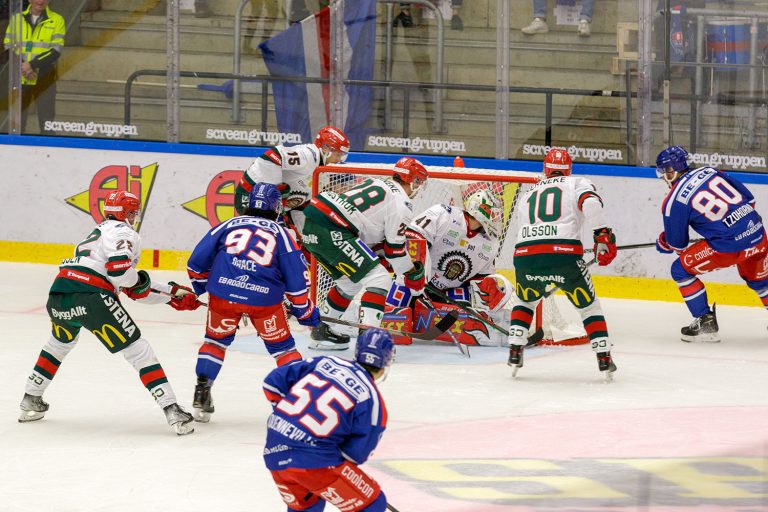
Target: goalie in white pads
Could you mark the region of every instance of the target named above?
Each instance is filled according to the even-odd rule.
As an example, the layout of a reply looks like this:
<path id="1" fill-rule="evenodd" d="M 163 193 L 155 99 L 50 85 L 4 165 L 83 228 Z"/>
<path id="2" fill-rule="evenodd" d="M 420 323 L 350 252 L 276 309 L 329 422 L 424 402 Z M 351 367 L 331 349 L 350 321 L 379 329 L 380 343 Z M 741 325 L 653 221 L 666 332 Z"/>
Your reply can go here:
<path id="1" fill-rule="evenodd" d="M 153 350 L 119 300 L 121 290 L 133 300 L 154 304 L 166 303 L 178 310 L 193 310 L 201 305 L 190 288 L 172 282 L 164 283 L 153 282 L 146 271 L 135 269 L 141 253 L 141 239 L 133 227 L 140 210 L 140 200 L 133 194 L 123 191 L 115 191 L 108 196 L 104 203 L 105 219 L 75 249 L 73 258 L 64 260 L 50 290 L 47 307 L 52 326 L 51 336 L 41 351 L 33 370 L 27 381 L 19 422 L 27 422 L 42 419 L 50 406 L 41 399 L 65 358 L 77 344 L 82 327 L 92 332 L 111 353 L 120 353 L 137 371 L 141 381 L 164 412 L 168 423 L 179 436 L 194 432 L 191 415 L 179 407 L 173 390 Z"/>
<path id="2" fill-rule="evenodd" d="M 364 290 L 361 298 L 359 316 L 360 323 L 376 328 L 381 324 L 387 293 L 392 285 L 392 278 L 371 247 L 382 244 L 384 257 L 397 274 L 412 271 L 414 266 L 406 250 L 405 229 L 413 217 L 411 200 L 426 182 L 428 175 L 423 165 L 413 158 L 403 157 L 395 164 L 393 179 L 368 178 L 344 193 L 326 191 L 313 198 L 304 211 L 306 218 L 303 233 L 304 246 L 333 278 L 335 285 L 329 292 L 324 302 L 317 305 L 325 316 L 340 319 L 358 292 Z M 318 349 L 343 350 L 349 346 L 350 338 L 324 323 L 312 330 L 310 347 Z"/>
<path id="3" fill-rule="evenodd" d="M 508 363 L 516 372 L 523 364 L 523 352 L 534 311 L 549 284 L 555 284 L 561 288 L 579 313 L 593 350 L 596 354 L 600 370 L 608 380 L 616 368 L 610 353 L 611 345 L 605 320 L 599 301 L 596 296 L 589 272 L 583 258 L 583 247 L 580 238 L 584 221 L 593 232 L 595 256 L 599 265 L 608 265 L 616 256 L 615 236 L 604 219 L 602 201 L 593 184 L 587 178 L 571 176 L 572 160 L 564 149 L 551 149 L 544 159 L 543 179 L 518 200 L 519 204 L 529 206 L 519 209 L 519 231 L 514 252 L 514 264 L 516 275 L 516 297 L 514 302 L 510 330 L 510 353 Z"/>
<path id="4" fill-rule="evenodd" d="M 436 308 L 442 310 L 457 309 L 452 305 L 441 303 L 439 298 L 426 291 L 427 301 L 416 298 L 424 292 L 427 283 L 444 292 L 453 300 L 471 306 L 489 320 L 508 325 L 510 316 L 500 312 L 513 294 L 513 287 L 504 276 L 495 273 L 495 260 L 498 253 L 502 213 L 494 194 L 489 189 L 479 189 L 467 197 L 464 208 L 442 204 L 434 205 L 415 217 L 406 231 L 409 253 L 414 262 L 414 270 L 399 277 L 389 293 L 387 303 L 395 308 L 385 315 L 385 321 L 397 323 L 404 331 L 412 331 L 415 325 L 420 329 L 428 325 Z M 467 317 L 463 319 L 460 332 L 451 331 L 459 342 L 470 345 L 500 345 L 495 336 L 496 331 L 489 331 L 483 323 Z M 452 342 L 450 333 L 437 338 Z M 407 339 L 398 336 L 397 343 L 408 343 Z"/>

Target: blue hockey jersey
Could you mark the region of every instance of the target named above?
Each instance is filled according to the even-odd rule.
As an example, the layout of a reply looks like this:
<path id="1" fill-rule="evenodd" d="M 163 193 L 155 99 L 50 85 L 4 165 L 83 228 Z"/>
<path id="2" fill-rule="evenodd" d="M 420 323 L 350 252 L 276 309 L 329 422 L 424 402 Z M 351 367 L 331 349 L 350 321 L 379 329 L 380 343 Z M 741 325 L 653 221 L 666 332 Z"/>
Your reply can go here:
<path id="1" fill-rule="evenodd" d="M 210 230 L 196 246 L 188 262 L 188 271 L 195 293 L 199 295 L 206 291 L 215 296 L 237 303 L 258 306 L 267 306 L 281 303 L 285 294 L 294 303 L 304 302 L 308 291 L 309 279 L 305 258 L 296 243 L 283 227 L 271 220 L 248 216 L 237 216 Z"/>
<path id="2" fill-rule="evenodd" d="M 273 470 L 292 468 L 321 468 L 341 464 L 345 459 L 357 464 L 364 463 L 376 447 L 386 427 L 387 413 L 384 402 L 371 375 L 357 363 L 329 356 L 295 362 L 272 370 L 264 380 L 263 388 L 268 400 L 273 403 L 273 412 L 268 420 L 264 456 L 267 468 Z"/>
<path id="3" fill-rule="evenodd" d="M 740 182 L 731 176 L 710 167 L 702 167 L 687 172 L 674 185 L 662 204 L 662 210 L 666 240 L 670 246 L 677 250 L 684 250 L 689 245 L 689 226 L 708 241 L 711 247 L 719 252 L 738 252 L 757 245 L 763 239 L 764 231 L 761 217 L 754 208 L 754 198 L 750 191 Z"/>

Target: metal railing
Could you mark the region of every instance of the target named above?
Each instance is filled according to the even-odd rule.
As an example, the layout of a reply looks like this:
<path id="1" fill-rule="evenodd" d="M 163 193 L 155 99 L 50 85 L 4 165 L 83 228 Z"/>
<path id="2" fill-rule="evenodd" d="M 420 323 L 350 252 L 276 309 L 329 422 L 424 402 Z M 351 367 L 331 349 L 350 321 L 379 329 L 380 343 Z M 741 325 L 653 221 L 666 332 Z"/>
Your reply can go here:
<path id="1" fill-rule="evenodd" d="M 498 93 L 500 88 L 495 85 L 455 84 L 445 84 L 414 82 L 362 80 L 343 80 L 344 86 L 352 86 L 390 88 L 403 91 L 402 130 L 402 138 L 408 138 L 410 133 L 410 122 L 411 94 L 414 90 L 457 91 L 468 91 Z M 636 93 L 614 90 L 571 89 L 567 88 L 542 88 L 511 86 L 502 91 L 510 94 L 544 94 L 545 112 L 545 145 L 552 145 L 553 111 L 553 98 L 558 95 L 567 96 L 604 97 L 626 98 L 628 107 L 632 97 L 636 97 Z M 178 76 L 190 78 L 206 78 L 244 80 L 261 83 L 261 130 L 266 132 L 268 127 L 269 83 L 277 82 L 329 83 L 329 79 L 302 77 L 278 77 L 267 75 L 238 75 L 231 73 L 201 72 L 181 71 Z M 132 86 L 139 76 L 166 76 L 166 70 L 145 70 L 136 71 L 130 75 L 125 84 L 124 111 L 124 124 L 131 125 Z M 624 128 L 626 132 L 625 143 L 630 153 L 632 131 L 631 108 L 627 108 L 627 121 Z M 626 78 L 630 80 L 630 73 L 627 69 Z"/>

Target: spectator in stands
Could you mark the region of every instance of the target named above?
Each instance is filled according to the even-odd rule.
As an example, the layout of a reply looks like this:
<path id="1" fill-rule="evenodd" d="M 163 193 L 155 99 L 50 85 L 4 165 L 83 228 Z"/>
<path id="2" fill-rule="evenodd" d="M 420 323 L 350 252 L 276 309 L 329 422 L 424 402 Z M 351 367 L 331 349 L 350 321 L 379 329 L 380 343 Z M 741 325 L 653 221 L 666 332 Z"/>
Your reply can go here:
<path id="1" fill-rule="evenodd" d="M 546 22 L 547 16 L 547 0 L 533 0 L 534 18 L 530 24 L 520 30 L 525 34 L 531 35 L 541 33 L 547 33 L 549 29 Z M 592 19 L 594 4 L 594 0 L 581 0 L 580 20 L 578 24 L 577 34 L 581 37 L 587 37 L 591 35 L 591 30 L 590 26 Z"/>
<path id="2" fill-rule="evenodd" d="M 414 23 L 410 8 L 410 4 L 401 3 L 400 6 L 400 13 L 393 19 L 393 27 L 397 27 L 400 23 L 405 29 L 414 25 Z M 451 0 L 452 13 L 451 22 L 451 28 L 459 31 L 463 30 L 463 22 L 460 16 L 460 10 L 464 0 Z"/>
<path id="3" fill-rule="evenodd" d="M 36 105 L 40 134 L 52 134 L 53 132 L 45 128 L 46 121 L 52 121 L 55 116 L 56 86 L 57 74 L 56 65 L 63 48 L 66 29 L 64 18 L 49 8 L 49 0 L 30 0 L 28 7 L 22 13 L 18 13 L 10 20 L 4 39 L 4 47 L 8 50 L 15 51 L 21 54 L 21 72 L 22 98 L 21 131 L 25 131 L 28 113 L 32 105 Z M 22 33 L 16 33 L 20 29 Z"/>

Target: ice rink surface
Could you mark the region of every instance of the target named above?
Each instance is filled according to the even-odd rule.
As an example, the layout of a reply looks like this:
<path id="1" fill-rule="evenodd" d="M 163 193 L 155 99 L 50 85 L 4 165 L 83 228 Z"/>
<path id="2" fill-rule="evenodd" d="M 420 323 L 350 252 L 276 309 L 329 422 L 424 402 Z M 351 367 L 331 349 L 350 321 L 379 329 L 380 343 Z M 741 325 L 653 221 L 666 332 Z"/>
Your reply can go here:
<path id="1" fill-rule="evenodd" d="M 389 426 L 373 458 L 364 466 L 382 485 L 390 501 L 400 512 L 485 512 L 549 510 L 768 511 L 768 314 L 760 308 L 718 307 L 722 344 L 687 344 L 679 341 L 679 328 L 691 321 L 683 304 L 602 299 L 618 369 L 614 383 L 604 384 L 589 346 L 529 349 L 517 379 L 511 380 L 504 348 L 475 347 L 467 360 L 452 345 L 400 347 L 389 378 L 381 386 L 389 412 Z M 197 424 L 194 435 L 174 436 L 133 369 L 120 355 L 110 355 L 90 333 L 84 333 L 44 396 L 52 407 L 42 421 L 20 425 L 17 420 L 24 384 L 50 331 L 44 307 L 48 289 L 57 270 L 55 266 L 0 263 L 0 318 L 3 328 L 0 405 L 0 512 L 276 512 L 286 510 L 260 458 L 270 408 L 261 391 L 261 380 L 274 365 L 250 327 L 242 330 L 213 389 L 216 411 L 210 424 Z M 124 303 L 155 350 L 183 407 L 191 407 L 197 349 L 203 337 L 205 311 L 178 312 L 164 305 L 146 306 L 124 299 Z M 297 325 L 294 332 L 304 357 L 316 354 L 306 348 L 307 332 Z M 187 279 L 179 272 L 151 272 L 154 280 Z"/>

